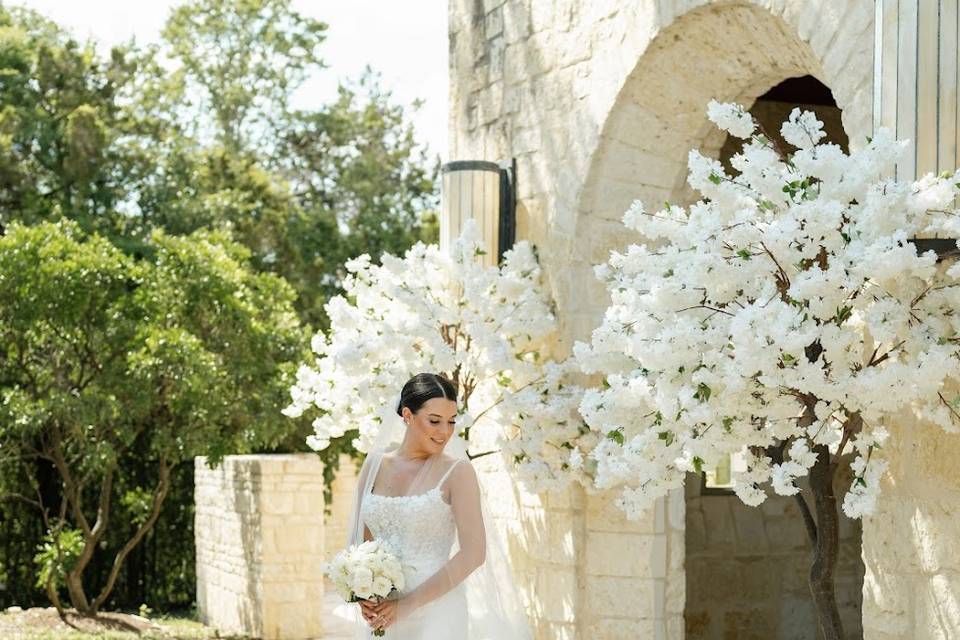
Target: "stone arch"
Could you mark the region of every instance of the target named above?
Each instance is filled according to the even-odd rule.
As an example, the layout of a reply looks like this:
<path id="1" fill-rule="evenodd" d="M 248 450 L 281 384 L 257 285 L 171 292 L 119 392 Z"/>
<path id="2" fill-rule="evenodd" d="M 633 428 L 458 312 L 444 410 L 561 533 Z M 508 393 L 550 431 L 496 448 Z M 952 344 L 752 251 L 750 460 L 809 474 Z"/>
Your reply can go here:
<path id="1" fill-rule="evenodd" d="M 843 125 L 854 147 L 867 136 L 872 125 L 872 23 L 851 19 L 851 15 L 862 16 L 867 2 L 834 3 L 809 2 L 806 11 L 797 11 L 797 3 L 741 2 L 705 3 L 670 17 L 661 8 L 660 27 L 623 81 L 600 127 L 597 142 L 586 164 L 586 175 L 575 198 L 570 274 L 586 273 L 590 266 L 606 260 L 611 249 L 621 249 L 628 240 L 621 222 L 622 214 L 634 199 L 642 199 L 651 210 L 665 202 L 688 203 L 696 196 L 686 185 L 686 157 L 692 147 L 716 158 L 726 137 L 706 117 L 706 106 L 710 99 L 739 102 L 749 108 L 758 97 L 787 78 L 810 75 L 829 87 L 843 115 Z M 655 525 L 656 543 L 663 545 L 649 571 L 654 583 L 664 591 L 655 608 L 654 618 L 663 622 L 664 637 L 683 638 L 685 593 L 685 502 L 683 488 L 668 496 L 657 509 L 666 514 L 664 526 Z M 605 295 L 577 276 L 572 280 L 586 289 L 590 305 L 569 301 L 565 308 L 571 332 L 578 340 L 587 337 L 577 330 L 596 325 L 596 310 L 603 308 Z M 604 508 L 603 499 L 588 495 L 585 523 L 587 549 L 591 547 L 591 536 L 604 526 L 594 516 Z M 589 566 L 584 569 L 587 584 L 600 579 Z M 825 20 L 818 12 L 831 14 Z"/>
<path id="2" fill-rule="evenodd" d="M 618 227 L 623 212 L 637 197 L 653 207 L 666 201 L 687 202 L 693 195 L 686 186 L 686 154 L 691 147 L 716 156 L 725 137 L 705 118 L 706 104 L 711 98 L 751 105 L 757 97 L 788 77 L 811 75 L 830 87 L 843 114 L 844 124 L 854 146 L 867 135 L 872 124 L 870 93 L 873 70 L 863 65 L 863 47 L 872 46 L 873 26 L 858 20 L 821 20 L 822 27 L 814 35 L 809 14 L 832 11 L 826 3 L 810 7 L 807 12 L 778 16 L 762 2 L 717 2 L 700 6 L 672 18 L 653 39 L 624 81 L 603 125 L 577 200 L 576 237 L 590 240 L 580 244 L 584 259 L 601 260 L 622 234 Z M 848 12 L 862 9 L 861 2 L 842 3 Z M 845 63 L 848 59 L 857 61 L 858 68 L 852 71 Z"/>

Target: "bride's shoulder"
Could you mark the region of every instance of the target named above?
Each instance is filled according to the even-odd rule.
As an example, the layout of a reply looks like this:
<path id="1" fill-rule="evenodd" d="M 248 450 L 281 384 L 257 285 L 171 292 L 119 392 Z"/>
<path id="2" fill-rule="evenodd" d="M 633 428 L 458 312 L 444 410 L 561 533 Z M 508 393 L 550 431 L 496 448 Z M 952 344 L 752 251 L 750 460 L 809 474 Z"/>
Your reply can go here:
<path id="1" fill-rule="evenodd" d="M 441 456 L 448 466 L 450 466 L 462 463 L 472 467 L 472 463 L 470 459 L 465 457 L 451 455 L 446 453 L 442 453 Z"/>
<path id="2" fill-rule="evenodd" d="M 476 483 L 477 474 L 472 461 L 468 458 L 444 455 L 449 461 L 446 467 L 448 476 L 453 480 L 455 484 L 462 482 L 466 479 L 472 484 Z"/>

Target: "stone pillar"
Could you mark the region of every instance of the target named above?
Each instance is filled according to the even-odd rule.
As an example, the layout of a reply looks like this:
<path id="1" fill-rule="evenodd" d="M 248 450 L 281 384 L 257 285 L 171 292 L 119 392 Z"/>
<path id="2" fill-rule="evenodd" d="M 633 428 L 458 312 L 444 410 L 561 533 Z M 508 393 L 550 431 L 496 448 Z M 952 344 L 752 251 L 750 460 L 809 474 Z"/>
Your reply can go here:
<path id="1" fill-rule="evenodd" d="M 918 423 L 910 416 L 901 416 L 891 428 L 891 439 L 884 452 L 891 464 L 884 480 L 876 514 L 863 521 L 863 554 L 865 573 L 863 592 L 863 624 L 865 640 L 890 640 L 902 638 L 925 640 L 956 638 L 960 632 L 960 508 L 960 436 Z M 957 98 L 958 74 L 958 0 L 876 0 L 876 24 L 874 125 L 894 128 L 898 137 L 913 140 L 906 159 L 895 168 L 898 180 L 911 180 L 930 172 L 953 171 L 960 163 L 957 140 L 960 135 L 960 110 Z"/>
<path id="2" fill-rule="evenodd" d="M 587 496 L 584 576 L 586 601 L 579 614 L 582 618 L 580 628 L 582 638 L 609 639 L 640 637 L 655 640 L 681 640 L 684 636 L 684 606 L 685 596 L 684 561 L 685 509 L 683 489 L 677 489 L 658 501 L 649 516 L 635 522 L 629 521 L 612 503 L 614 492 L 606 492 Z"/>
<path id="3" fill-rule="evenodd" d="M 960 435 L 944 433 L 939 427 L 921 425 L 906 417 L 892 425 L 890 440 L 884 448 L 891 465 L 884 480 L 876 514 L 864 519 L 862 540 L 865 571 L 863 594 L 863 636 L 865 640 L 892 640 L 906 638 L 914 640 L 952 640 L 960 634 L 960 485 Z"/>
<path id="4" fill-rule="evenodd" d="M 195 532 L 198 611 L 201 621 L 225 633 L 246 635 L 267 640 L 296 640 L 323 637 L 323 585 L 322 568 L 324 544 L 322 463 L 313 453 L 226 456 L 219 467 L 208 469 L 206 457 L 195 457 Z"/>

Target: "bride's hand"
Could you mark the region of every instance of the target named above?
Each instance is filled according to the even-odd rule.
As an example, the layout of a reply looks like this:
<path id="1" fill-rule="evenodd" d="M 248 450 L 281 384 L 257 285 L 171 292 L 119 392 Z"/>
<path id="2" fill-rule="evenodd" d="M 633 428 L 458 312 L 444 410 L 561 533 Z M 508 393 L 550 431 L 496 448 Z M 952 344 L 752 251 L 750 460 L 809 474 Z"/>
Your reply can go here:
<path id="1" fill-rule="evenodd" d="M 370 625 L 376 628 L 386 628 L 397 622 L 397 616 L 399 599 L 394 599 L 390 600 L 385 600 L 373 606 L 374 617 Z"/>
<path id="2" fill-rule="evenodd" d="M 368 624 L 373 625 L 373 620 L 376 615 L 374 608 L 376 604 L 373 600 L 362 599 L 358 601 L 364 619 Z"/>

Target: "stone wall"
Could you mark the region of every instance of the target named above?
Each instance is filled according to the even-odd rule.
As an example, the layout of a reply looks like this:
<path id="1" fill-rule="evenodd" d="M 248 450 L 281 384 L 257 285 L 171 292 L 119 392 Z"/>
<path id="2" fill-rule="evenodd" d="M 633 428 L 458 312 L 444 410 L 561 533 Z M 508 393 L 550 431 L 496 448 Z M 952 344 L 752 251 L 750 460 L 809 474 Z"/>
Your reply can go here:
<path id="1" fill-rule="evenodd" d="M 581 568 L 586 590 L 585 606 L 578 611 L 580 638 L 682 638 L 685 582 L 684 516 L 683 491 L 672 491 L 667 499 L 658 500 L 650 516 L 637 522 L 627 521 L 611 503 L 612 493 L 586 496 L 588 505 L 583 525 L 586 529 L 585 565 Z"/>
<path id="2" fill-rule="evenodd" d="M 960 434 L 947 434 L 938 427 L 919 424 L 908 415 L 892 425 L 890 438 L 883 452 L 890 461 L 889 471 L 884 480 L 876 514 L 864 520 L 863 543 L 865 564 L 863 624 L 865 640 L 898 640 L 904 638 L 923 640 L 954 640 L 960 637 L 960 463 Z"/>
<path id="3" fill-rule="evenodd" d="M 530 615 L 535 631 L 535 637 L 568 640 L 577 638 L 577 614 L 581 607 L 580 570 L 584 566 L 582 516 L 584 502 L 581 492 L 532 494 L 514 481 L 499 455 L 489 455 L 473 461 L 489 504 L 493 524 L 500 532 L 517 578 L 521 597 Z"/>
<path id="4" fill-rule="evenodd" d="M 727 638 L 761 638 L 765 640 L 817 640 L 819 636 L 808 583 L 812 554 L 798 506 L 792 497 L 772 495 L 759 507 L 745 506 L 736 496 L 722 491 L 702 492 L 699 478 L 691 473 L 686 483 L 686 574 L 687 578 L 686 635 L 687 640 L 723 640 Z M 846 637 L 861 638 L 861 591 L 863 579 L 863 566 L 860 560 L 860 523 L 840 515 L 840 547 L 836 578 L 837 598 Z M 838 482 L 838 496 L 846 491 L 849 481 L 848 477 Z M 809 491 L 806 482 L 800 482 L 803 492 Z"/>
<path id="5" fill-rule="evenodd" d="M 748 103 L 785 78 L 812 74 L 832 89 L 854 148 L 871 132 L 873 23 L 873 1 L 781 0 L 747 2 L 579 0 L 450 0 L 450 159 L 517 159 L 518 237 L 536 243 L 550 289 L 557 302 L 562 334 L 558 353 L 568 352 L 573 340 L 587 340 L 608 301 L 591 268 L 629 240 L 619 218 L 635 197 L 658 207 L 664 200 L 681 204 L 694 196 L 685 185 L 685 157 L 691 146 L 716 155 L 724 139 L 704 117 L 709 98 Z M 682 491 L 661 502 L 648 520 L 631 524 L 609 506 L 609 497 L 572 492 L 562 498 L 517 495 L 504 501 L 497 519 L 513 536 L 511 553 L 539 638 L 684 637 L 684 500 Z M 507 481 L 494 479 L 506 493 L 515 491 Z"/>
<path id="6" fill-rule="evenodd" d="M 208 469 L 205 457 L 195 457 L 195 531 L 198 611 L 201 621 L 226 633 L 242 634 L 268 639 L 298 640 L 322 636 L 323 581 L 321 564 L 324 547 L 322 465 L 313 453 L 227 456 L 217 468 Z"/>

